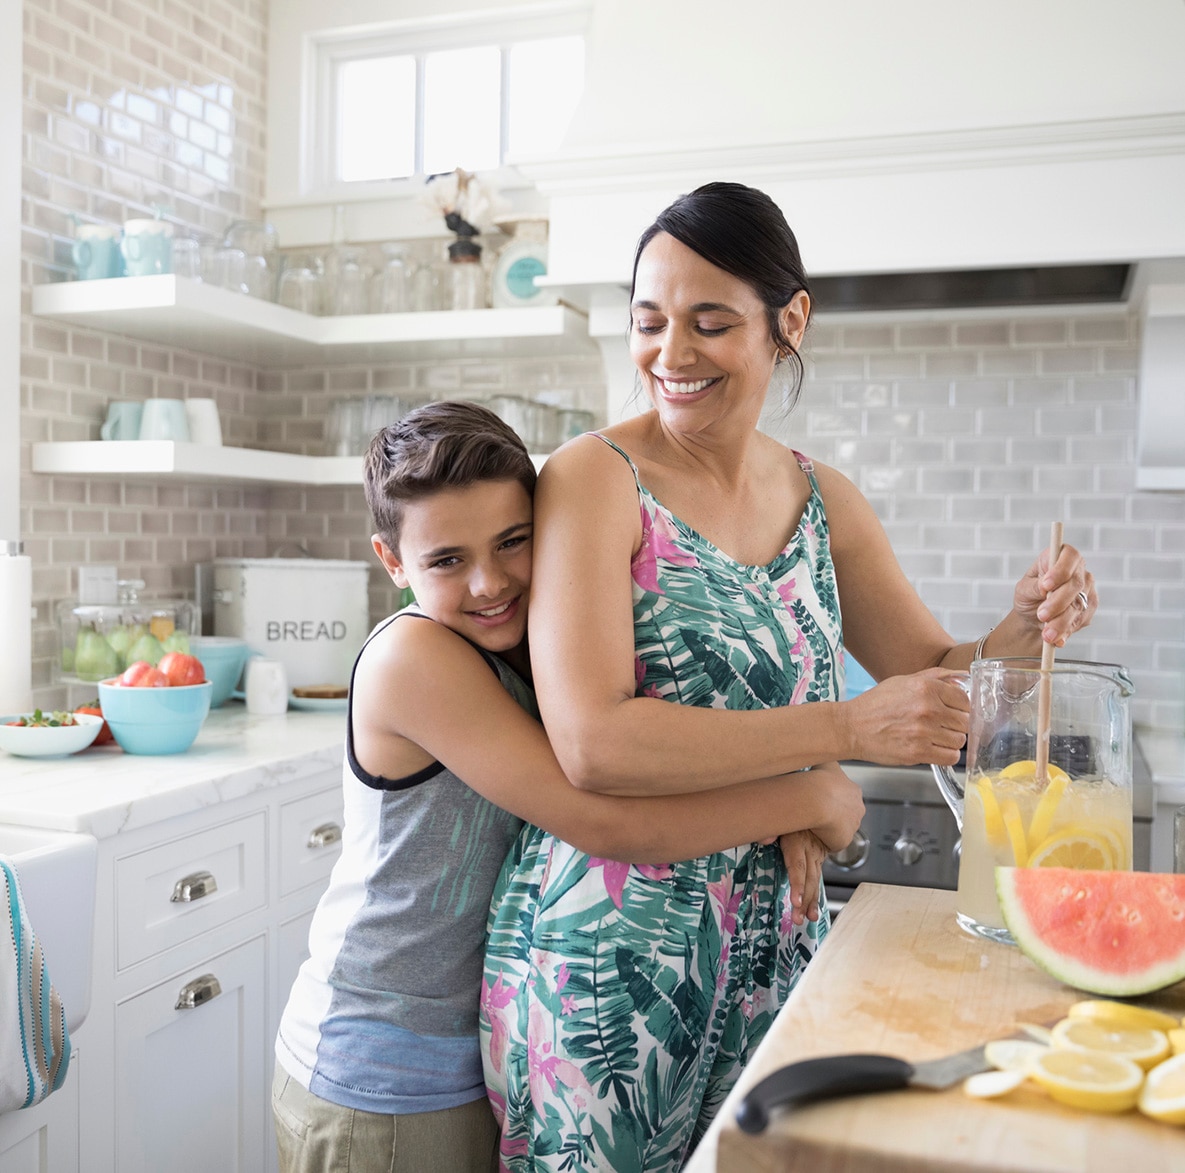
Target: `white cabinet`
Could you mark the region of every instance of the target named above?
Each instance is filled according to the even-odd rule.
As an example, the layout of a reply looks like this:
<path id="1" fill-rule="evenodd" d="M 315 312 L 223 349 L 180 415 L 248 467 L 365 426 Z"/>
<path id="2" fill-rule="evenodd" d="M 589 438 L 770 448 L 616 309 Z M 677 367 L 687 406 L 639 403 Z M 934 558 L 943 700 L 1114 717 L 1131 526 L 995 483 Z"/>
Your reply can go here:
<path id="1" fill-rule="evenodd" d="M 115 1008 L 115 1050 L 112 1074 L 116 1089 L 116 1144 L 118 1173 L 210 1173 L 256 1173 L 264 1168 L 270 1136 L 265 1128 L 265 1106 L 270 1111 L 267 1089 L 266 940 L 261 935 L 124 1000 Z"/>
<path id="2" fill-rule="evenodd" d="M 340 770 L 312 760 L 286 765 L 284 780 L 245 797 L 100 841 L 92 1008 L 76 1039 L 87 1057 L 78 1082 L 74 1162 L 29 1168 L 59 1173 L 264 1173 L 275 1168 L 270 1096 L 275 1030 L 297 969 L 306 956 L 308 923 L 340 850 L 342 814 Z"/>
<path id="3" fill-rule="evenodd" d="M 34 1107 L 0 1115 L 0 1173 L 79 1173 L 79 1080 L 78 1071 L 81 1060 L 77 1051 L 72 1057 L 70 1070 L 61 1088 Z"/>

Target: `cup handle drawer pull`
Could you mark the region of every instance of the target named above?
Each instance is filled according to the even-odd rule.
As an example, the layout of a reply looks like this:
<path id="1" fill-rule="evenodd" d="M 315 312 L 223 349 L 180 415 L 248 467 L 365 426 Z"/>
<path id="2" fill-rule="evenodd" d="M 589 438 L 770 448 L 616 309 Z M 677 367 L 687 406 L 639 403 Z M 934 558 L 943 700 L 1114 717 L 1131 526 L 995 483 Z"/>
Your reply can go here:
<path id="1" fill-rule="evenodd" d="M 215 878 L 209 871 L 199 871 L 184 877 L 176 882 L 173 892 L 170 898 L 170 902 L 184 903 L 192 902 L 215 893 L 217 889 L 217 884 Z"/>
<path id="2" fill-rule="evenodd" d="M 215 975 L 207 973 L 186 984 L 179 993 L 175 1008 L 177 1010 L 193 1009 L 213 999 L 221 994 L 221 986 Z"/>
<path id="3" fill-rule="evenodd" d="M 342 837 L 342 829 L 337 823 L 328 822 L 318 826 L 311 831 L 307 843 L 308 849 L 319 849 L 340 841 Z"/>

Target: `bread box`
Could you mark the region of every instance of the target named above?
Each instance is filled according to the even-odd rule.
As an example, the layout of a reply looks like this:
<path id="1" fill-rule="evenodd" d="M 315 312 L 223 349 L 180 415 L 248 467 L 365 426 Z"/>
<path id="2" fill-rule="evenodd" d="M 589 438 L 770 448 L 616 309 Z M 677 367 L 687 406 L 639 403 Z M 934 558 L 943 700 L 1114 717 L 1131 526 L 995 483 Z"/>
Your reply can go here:
<path id="1" fill-rule="evenodd" d="M 369 631 L 368 586 L 369 562 L 303 558 L 219 558 L 213 564 L 213 597 L 214 635 L 242 637 L 254 653 L 278 660 L 284 665 L 290 687 L 324 684 L 348 685 L 352 665 Z"/>

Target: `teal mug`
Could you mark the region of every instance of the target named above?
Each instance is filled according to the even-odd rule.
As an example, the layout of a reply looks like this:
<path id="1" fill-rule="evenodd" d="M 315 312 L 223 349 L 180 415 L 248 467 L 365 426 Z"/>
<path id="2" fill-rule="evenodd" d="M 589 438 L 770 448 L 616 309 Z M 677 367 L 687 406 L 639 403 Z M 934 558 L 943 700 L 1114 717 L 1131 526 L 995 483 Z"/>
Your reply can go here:
<path id="1" fill-rule="evenodd" d="M 72 245 L 72 256 L 78 279 L 83 280 L 102 279 L 121 276 L 123 272 L 123 261 L 119 240 L 119 229 L 113 226 L 98 224 L 87 224 L 78 226 L 77 236 Z"/>
<path id="2" fill-rule="evenodd" d="M 106 419 L 101 426 L 100 432 L 102 440 L 139 440 L 142 416 L 143 403 L 134 401 L 114 401 L 109 404 Z"/>
<path id="3" fill-rule="evenodd" d="M 121 248 L 127 275 L 133 276 L 171 273 L 171 264 L 173 225 L 160 220 L 135 219 L 124 222 L 124 233 Z"/>

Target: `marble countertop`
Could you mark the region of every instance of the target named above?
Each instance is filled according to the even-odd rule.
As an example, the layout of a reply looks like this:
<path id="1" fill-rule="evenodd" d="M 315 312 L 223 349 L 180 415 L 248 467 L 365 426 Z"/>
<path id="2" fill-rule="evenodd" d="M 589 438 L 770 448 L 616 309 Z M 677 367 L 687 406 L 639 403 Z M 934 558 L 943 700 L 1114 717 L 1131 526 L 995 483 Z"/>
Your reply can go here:
<path id="1" fill-rule="evenodd" d="M 323 768 L 340 769 L 344 745 L 345 711 L 291 711 L 281 716 L 252 716 L 241 703 L 232 702 L 212 711 L 191 748 L 182 754 L 159 756 L 125 754 L 115 743 L 58 759 L 21 758 L 0 752 L 0 823 L 89 833 L 101 839 L 236 799 Z"/>

